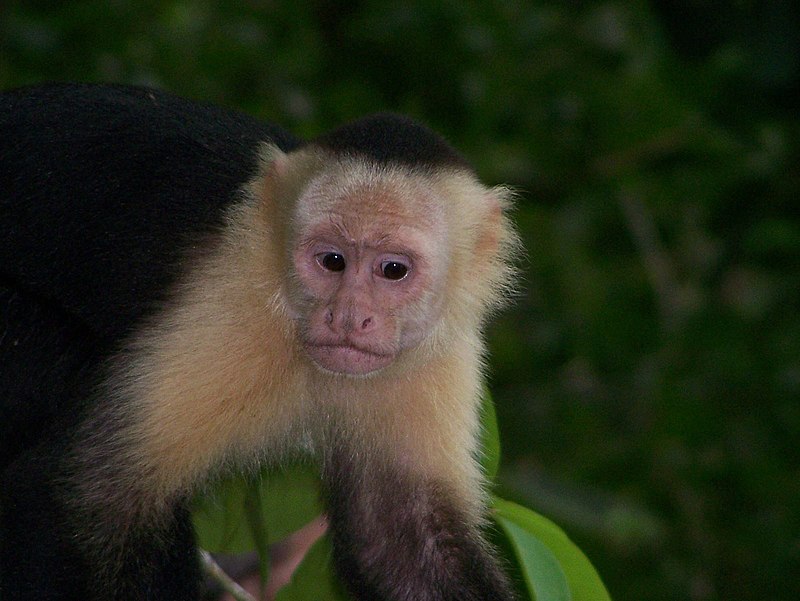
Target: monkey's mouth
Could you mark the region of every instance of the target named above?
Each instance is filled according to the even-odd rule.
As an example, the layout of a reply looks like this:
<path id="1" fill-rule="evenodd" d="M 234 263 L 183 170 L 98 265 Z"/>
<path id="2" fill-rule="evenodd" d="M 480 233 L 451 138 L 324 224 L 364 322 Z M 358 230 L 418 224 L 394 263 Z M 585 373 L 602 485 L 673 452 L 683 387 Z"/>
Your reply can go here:
<path id="1" fill-rule="evenodd" d="M 313 361 L 322 369 L 329 372 L 353 375 L 365 375 L 388 366 L 395 359 L 393 354 L 380 353 L 350 344 L 316 344 L 310 343 L 306 345 L 306 350 Z"/>

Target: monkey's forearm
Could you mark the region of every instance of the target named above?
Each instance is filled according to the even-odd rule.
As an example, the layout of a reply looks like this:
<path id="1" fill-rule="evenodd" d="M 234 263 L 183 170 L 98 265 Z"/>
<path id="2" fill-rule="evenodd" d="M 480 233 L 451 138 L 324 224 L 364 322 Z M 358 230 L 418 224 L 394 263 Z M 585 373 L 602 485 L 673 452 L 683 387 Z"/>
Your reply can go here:
<path id="1" fill-rule="evenodd" d="M 436 482 L 419 480 L 395 468 L 359 469 L 350 458 L 342 455 L 326 462 L 327 499 L 338 571 L 358 600 L 405 601 L 506 601 L 514 598 L 506 578 L 481 535 L 478 525 L 470 523 L 467 513 L 460 510 L 447 486 Z"/>

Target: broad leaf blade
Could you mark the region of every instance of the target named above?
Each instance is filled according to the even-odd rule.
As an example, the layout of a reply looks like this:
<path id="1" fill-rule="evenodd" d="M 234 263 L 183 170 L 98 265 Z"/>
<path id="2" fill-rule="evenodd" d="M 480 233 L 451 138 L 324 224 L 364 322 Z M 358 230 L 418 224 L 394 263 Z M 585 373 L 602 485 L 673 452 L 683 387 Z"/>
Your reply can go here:
<path id="1" fill-rule="evenodd" d="M 531 587 L 537 601 L 548 601 L 552 599 L 570 599 L 574 601 L 611 601 L 609 594 L 589 560 L 558 526 L 546 518 L 530 510 L 511 502 L 496 498 L 494 502 L 494 518 L 509 538 L 519 560 L 524 578 L 532 583 Z M 548 594 L 562 594 L 557 587 L 557 577 L 548 566 L 548 558 L 540 556 L 540 545 L 545 546 L 556 560 L 568 586 L 568 597 L 539 597 L 540 589 Z M 532 564 L 537 561 L 541 561 L 543 565 L 538 567 Z M 539 578 L 545 578 L 540 583 L 534 582 Z"/>

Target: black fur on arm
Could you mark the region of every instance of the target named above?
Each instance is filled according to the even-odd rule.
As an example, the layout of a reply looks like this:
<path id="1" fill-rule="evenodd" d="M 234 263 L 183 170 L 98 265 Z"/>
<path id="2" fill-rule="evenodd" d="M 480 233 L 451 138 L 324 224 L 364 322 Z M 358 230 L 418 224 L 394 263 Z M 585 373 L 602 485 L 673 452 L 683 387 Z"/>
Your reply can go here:
<path id="1" fill-rule="evenodd" d="M 4 568 L 0 578 L 0 592 L 3 599 L 37 599 L 126 601 L 134 599 L 169 599 L 173 601 L 193 601 L 199 598 L 199 568 L 190 516 L 183 502 L 175 501 L 159 520 L 138 521 L 134 512 L 126 512 L 124 508 L 106 509 L 107 514 L 115 513 L 119 520 L 96 519 L 97 508 L 76 506 L 70 480 L 75 477 L 74 466 L 68 459 L 68 449 L 61 438 L 46 436 L 40 444 L 19 454 L 0 476 L 0 503 L 7 514 L 0 524 L 0 564 Z"/>
<path id="2" fill-rule="evenodd" d="M 128 457 L 112 454 L 115 422 L 107 419 L 114 401 L 97 386 L 104 379 L 107 362 L 168 298 L 171 287 L 194 260 L 196 249 L 224 228 L 226 209 L 240 200 L 238 189 L 258 171 L 258 144 L 269 141 L 288 151 L 299 143 L 290 134 L 242 115 L 144 88 L 59 84 L 0 93 L 0 463 L 0 598 L 5 599 L 198 599 L 197 554 L 189 517 L 180 499 L 165 500 L 158 521 L 134 509 L 140 495 L 135 477 L 116 481 L 111 476 L 129 469 Z M 105 494 L 87 497 L 81 486 L 99 485 Z"/>
<path id="3" fill-rule="evenodd" d="M 324 483 L 337 568 L 349 591 L 360 601 L 511 601 L 515 598 L 487 543 L 483 539 L 478 525 L 470 524 L 465 512 L 460 511 L 446 485 L 433 481 L 425 481 L 405 472 L 400 466 L 387 465 L 383 460 L 375 461 L 340 447 L 331 451 L 324 464 Z"/>

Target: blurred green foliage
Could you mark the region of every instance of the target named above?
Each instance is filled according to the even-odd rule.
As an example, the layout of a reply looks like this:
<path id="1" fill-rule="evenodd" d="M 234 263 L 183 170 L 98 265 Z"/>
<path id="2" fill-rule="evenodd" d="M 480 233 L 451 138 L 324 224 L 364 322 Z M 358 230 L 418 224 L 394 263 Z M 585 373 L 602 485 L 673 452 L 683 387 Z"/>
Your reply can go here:
<path id="1" fill-rule="evenodd" d="M 615 600 L 792 600 L 800 598 L 800 161 L 800 8 L 792 0 L 719 2 L 622 0 L 559 2 L 510 0 L 481 2 L 412 0 L 331 2 L 87 1 L 7 1 L 0 6 L 0 86 L 7 87 L 55 79 L 144 83 L 238 108 L 310 136 L 367 111 L 390 108 L 421 117 L 450 138 L 489 183 L 509 183 L 521 191 L 516 217 L 528 250 L 520 301 L 491 327 L 493 388 L 504 446 L 503 491 L 553 517 L 589 553 Z"/>

